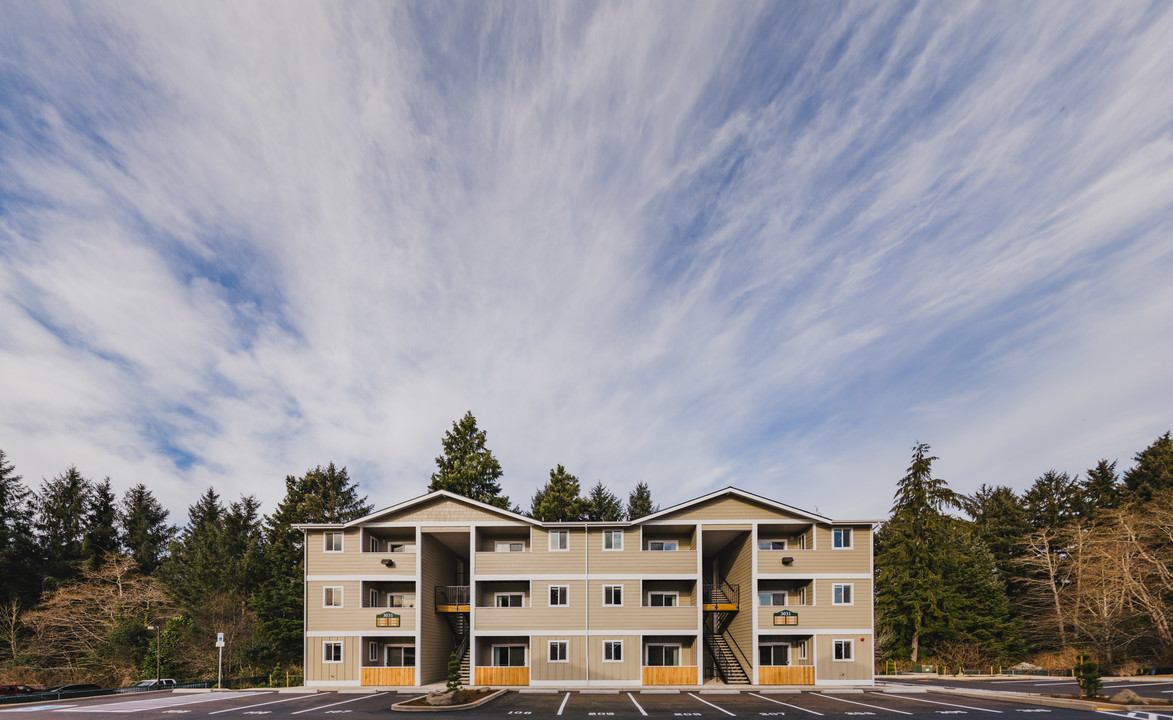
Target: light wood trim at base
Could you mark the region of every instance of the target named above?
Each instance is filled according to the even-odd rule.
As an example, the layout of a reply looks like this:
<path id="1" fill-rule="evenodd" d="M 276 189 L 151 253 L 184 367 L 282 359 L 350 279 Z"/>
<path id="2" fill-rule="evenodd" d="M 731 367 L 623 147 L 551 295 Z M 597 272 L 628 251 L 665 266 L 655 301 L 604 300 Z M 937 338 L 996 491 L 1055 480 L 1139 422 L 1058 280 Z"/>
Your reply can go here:
<path id="1" fill-rule="evenodd" d="M 362 667 L 361 672 L 361 686 L 411 686 L 415 684 L 414 667 Z"/>
<path id="2" fill-rule="evenodd" d="M 642 670 L 642 685 L 697 685 L 697 666 L 653 667 L 644 666 Z"/>
<path id="3" fill-rule="evenodd" d="M 765 666 L 759 667 L 759 685 L 813 685 L 815 681 L 815 667 L 811 666 Z"/>
<path id="4" fill-rule="evenodd" d="M 529 674 L 530 668 L 526 667 L 475 667 L 475 681 L 477 686 L 529 686 Z"/>

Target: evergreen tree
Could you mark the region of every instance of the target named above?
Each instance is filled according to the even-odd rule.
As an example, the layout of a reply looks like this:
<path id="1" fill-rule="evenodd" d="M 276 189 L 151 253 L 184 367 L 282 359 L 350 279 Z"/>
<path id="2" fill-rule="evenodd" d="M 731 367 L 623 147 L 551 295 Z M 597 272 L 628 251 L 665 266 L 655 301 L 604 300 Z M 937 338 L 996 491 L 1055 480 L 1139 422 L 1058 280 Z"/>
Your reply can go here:
<path id="1" fill-rule="evenodd" d="M 256 497 L 249 495 L 230 505 L 224 516 L 223 536 L 221 551 L 224 557 L 221 587 L 232 591 L 242 597 L 248 597 L 252 594 L 261 563 L 261 542 L 262 534 L 259 510 L 260 504 Z"/>
<path id="2" fill-rule="evenodd" d="M 148 574 L 153 573 L 162 562 L 168 545 L 177 530 L 166 523 L 170 511 L 164 509 L 147 487 L 141 483 L 129 489 L 124 495 L 118 515 L 122 544 L 131 558 L 135 560 L 141 572 Z"/>
<path id="3" fill-rule="evenodd" d="M 1033 528 L 1040 530 L 1047 528 L 1057 529 L 1065 526 L 1078 517 L 1083 504 L 1080 484 L 1065 473 L 1049 470 L 1037 479 L 1023 497 L 1027 518 Z"/>
<path id="4" fill-rule="evenodd" d="M 580 495 L 580 487 L 578 478 L 568 473 L 560 464 L 550 471 L 548 482 L 535 493 L 531 501 L 531 517 L 544 522 L 572 521 L 583 519 L 584 502 Z"/>
<path id="5" fill-rule="evenodd" d="M 584 519 L 591 521 L 618 521 L 624 519 L 624 509 L 622 501 L 599 481 L 591 490 L 585 499 Z"/>
<path id="6" fill-rule="evenodd" d="M 53 585 L 76 576 L 79 564 L 87 558 L 84 548 L 86 528 L 86 512 L 92 492 L 91 482 L 80 474 L 76 466 L 70 466 L 65 472 L 52 479 L 43 481 L 37 502 L 35 529 L 39 553 L 44 562 L 45 581 Z"/>
<path id="7" fill-rule="evenodd" d="M 1144 502 L 1151 500 L 1155 492 L 1173 488 L 1173 437 L 1167 432 L 1135 456 L 1136 465 L 1124 473 L 1124 483 L 1132 500 Z"/>
<path id="8" fill-rule="evenodd" d="M 30 501 L 32 494 L 22 482 L 22 476 L 15 474 L 15 466 L 8 462 L 4 451 L 0 449 L 0 603 L 5 604 L 15 600 L 31 603 L 39 589 L 39 580 L 35 562 L 37 551 L 32 535 L 33 513 Z"/>
<path id="9" fill-rule="evenodd" d="M 1082 495 L 1085 501 L 1085 512 L 1091 518 L 1099 511 L 1118 508 L 1120 503 L 1121 489 L 1116 471 L 1116 462 L 1101 459 L 1094 468 L 1087 470 L 1082 489 Z"/>
<path id="10" fill-rule="evenodd" d="M 997 571 L 994 555 L 964 522 L 953 519 L 950 529 L 942 538 L 945 544 L 941 551 L 941 575 L 944 585 L 941 597 L 944 623 L 932 641 L 936 644 L 961 644 L 975 648 L 989 661 L 1017 659 L 1025 653 L 1020 620 L 1014 616 L 1001 573 Z"/>
<path id="11" fill-rule="evenodd" d="M 226 556 L 223 533 L 225 511 L 218 494 L 210 487 L 188 510 L 189 518 L 188 524 L 180 533 L 178 539 L 172 542 L 168 561 L 159 569 L 162 577 L 173 597 L 185 608 L 196 608 L 212 593 L 220 589 Z"/>
<path id="12" fill-rule="evenodd" d="M 982 484 L 974 494 L 960 499 L 962 508 L 972 519 L 974 533 L 990 552 L 999 575 L 1009 584 L 1015 572 L 1015 559 L 1022 554 L 1022 540 L 1032 529 L 1019 499 L 1012 489 L 1005 486 L 992 487 Z"/>
<path id="13" fill-rule="evenodd" d="M 943 511 L 959 504 L 957 496 L 942 480 L 932 477 L 932 464 L 937 458 L 928 455 L 929 445 L 921 443 L 914 447 L 912 462 L 905 477 L 900 480 L 890 518 L 877 536 L 876 565 L 876 611 L 886 629 L 894 639 L 893 651 L 917 661 L 922 637 L 939 631 L 946 622 L 945 539 L 953 521 Z"/>
<path id="14" fill-rule="evenodd" d="M 109 555 L 121 552 L 118 531 L 116 527 L 117 515 L 116 498 L 111 486 L 110 478 L 106 477 L 104 481 L 93 486 L 85 519 L 85 534 L 83 542 L 83 551 L 90 566 L 94 568 L 100 567 Z"/>
<path id="15" fill-rule="evenodd" d="M 478 429 L 474 415 L 469 411 L 461 420 L 454 422 L 452 430 L 446 432 L 443 442 L 443 454 L 436 458 L 437 470 L 431 477 L 428 491 L 445 490 L 506 510 L 510 509 L 509 498 L 501 494 L 501 488 L 498 482 L 503 473 L 498 462 L 486 446 L 486 433 Z"/>
<path id="16" fill-rule="evenodd" d="M 659 511 L 659 506 L 653 504 L 652 499 L 651 492 L 646 482 L 641 481 L 637 485 L 635 489 L 630 493 L 627 504 L 626 517 L 629 521 L 647 516 Z"/>
<path id="17" fill-rule="evenodd" d="M 304 533 L 291 527 L 299 523 L 342 523 L 365 516 L 373 510 L 364 497 L 359 498 L 357 485 L 351 483 L 345 467 L 337 471 L 332 462 L 325 470 L 319 466 L 306 472 L 302 477 L 286 476 L 286 495 L 272 515 L 265 517 L 263 527 L 263 545 L 264 563 L 260 584 L 250 603 L 257 616 L 271 655 L 269 659 L 288 664 L 301 661 L 303 630 Z"/>

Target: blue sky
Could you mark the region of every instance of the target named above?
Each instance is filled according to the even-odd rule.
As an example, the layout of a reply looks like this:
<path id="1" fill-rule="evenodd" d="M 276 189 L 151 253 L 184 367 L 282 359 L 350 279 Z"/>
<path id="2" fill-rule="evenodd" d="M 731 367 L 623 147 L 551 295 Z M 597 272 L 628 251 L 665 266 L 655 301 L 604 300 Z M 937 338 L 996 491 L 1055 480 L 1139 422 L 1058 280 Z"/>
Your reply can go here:
<path id="1" fill-rule="evenodd" d="M 731 484 L 836 517 L 884 517 L 915 441 L 932 443 L 939 474 L 962 493 L 991 482 L 1023 489 L 1049 468 L 1080 472 L 1104 456 L 1121 464 L 1173 425 L 1173 18 L 1169 3 L 169 3 L 0 4 L 0 446 L 32 484 L 72 464 L 120 489 L 147 482 L 178 518 L 209 484 L 228 497 L 253 492 L 271 509 L 287 476 L 330 461 L 346 466 L 378 506 L 423 492 L 445 429 L 472 409 L 505 471 L 504 490 L 524 505 L 555 464 L 625 494 L 642 479 L 664 505 Z"/>

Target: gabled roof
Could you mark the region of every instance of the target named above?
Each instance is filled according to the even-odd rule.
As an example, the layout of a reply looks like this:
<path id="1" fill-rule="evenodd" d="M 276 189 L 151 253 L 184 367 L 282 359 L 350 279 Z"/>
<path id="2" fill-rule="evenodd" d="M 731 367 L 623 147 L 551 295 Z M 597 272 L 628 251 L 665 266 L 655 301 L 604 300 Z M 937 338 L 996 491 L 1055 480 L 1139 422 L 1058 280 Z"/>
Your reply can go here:
<path id="1" fill-rule="evenodd" d="M 729 486 L 720 490 L 670 507 L 633 521 L 633 523 L 645 522 L 702 503 L 725 496 L 735 496 L 776 509 L 808 518 L 812 520 L 828 523 L 835 522 L 827 517 L 799 509 L 734 487 Z"/>
<path id="2" fill-rule="evenodd" d="M 467 504 L 479 509 L 501 515 L 504 518 L 541 526 L 542 523 L 532 518 L 506 510 L 445 490 L 437 490 L 416 497 L 343 524 L 342 527 L 350 527 L 374 520 L 382 516 L 407 509 L 416 505 L 442 498 L 447 498 L 462 503 Z"/>

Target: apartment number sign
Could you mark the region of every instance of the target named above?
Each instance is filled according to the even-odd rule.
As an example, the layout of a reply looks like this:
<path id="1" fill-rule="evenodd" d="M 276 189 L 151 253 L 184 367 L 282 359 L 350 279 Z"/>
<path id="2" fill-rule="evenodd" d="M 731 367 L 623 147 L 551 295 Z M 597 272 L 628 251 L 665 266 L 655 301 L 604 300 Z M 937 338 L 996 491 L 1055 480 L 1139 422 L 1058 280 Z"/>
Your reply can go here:
<path id="1" fill-rule="evenodd" d="M 376 627 L 400 627 L 400 616 L 389 611 L 376 615 Z"/>
<path id="2" fill-rule="evenodd" d="M 798 625 L 798 614 L 795 612 L 787 610 L 777 612 L 773 614 L 773 625 L 777 626 L 792 625 Z"/>

